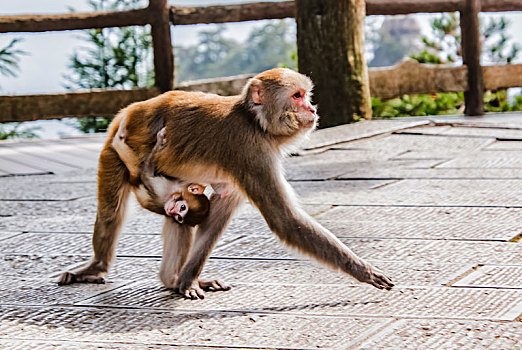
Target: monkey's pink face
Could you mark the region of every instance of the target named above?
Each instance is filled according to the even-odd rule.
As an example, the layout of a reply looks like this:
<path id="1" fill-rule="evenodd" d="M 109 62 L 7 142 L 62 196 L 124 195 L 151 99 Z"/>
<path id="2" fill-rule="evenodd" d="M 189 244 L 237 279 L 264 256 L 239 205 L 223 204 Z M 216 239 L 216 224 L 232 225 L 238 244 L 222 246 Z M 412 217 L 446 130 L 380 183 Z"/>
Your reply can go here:
<path id="1" fill-rule="evenodd" d="M 164 207 L 166 214 L 171 217 L 179 223 L 182 224 L 184 220 L 185 215 L 188 213 L 189 207 L 186 201 L 182 198 L 181 194 L 175 193 L 168 199 L 169 200 L 165 203 Z"/>
<path id="2" fill-rule="evenodd" d="M 299 121 L 301 127 L 306 128 L 310 128 L 315 127 L 318 118 L 317 113 L 316 107 L 312 106 L 309 95 L 305 89 L 299 89 L 292 92 L 291 98 L 292 104 L 294 108 L 298 113 L 298 117 Z"/>

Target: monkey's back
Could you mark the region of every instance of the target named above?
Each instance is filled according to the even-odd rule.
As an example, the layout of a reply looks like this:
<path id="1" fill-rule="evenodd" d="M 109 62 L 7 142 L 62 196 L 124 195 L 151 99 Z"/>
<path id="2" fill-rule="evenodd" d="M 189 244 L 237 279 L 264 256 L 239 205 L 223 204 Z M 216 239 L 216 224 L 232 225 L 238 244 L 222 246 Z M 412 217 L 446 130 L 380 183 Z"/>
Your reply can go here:
<path id="1" fill-rule="evenodd" d="M 241 96 L 232 96 L 228 97 L 198 92 L 171 91 L 148 100 L 132 104 L 119 113 L 124 116 L 128 133 L 127 143 L 138 155 L 141 160 L 150 152 L 156 141 L 156 133 L 166 126 L 166 147 L 156 155 L 155 164 L 162 164 L 160 171 L 170 175 L 183 177 L 188 171 L 193 177 L 196 167 L 201 168 L 202 162 L 209 166 L 198 170 L 205 178 L 213 178 L 220 179 L 227 176 L 222 172 L 226 169 L 214 169 L 213 165 L 226 163 L 232 166 L 238 165 L 245 160 L 240 159 L 241 152 L 230 153 L 230 148 L 239 150 L 243 147 L 250 147 L 254 144 L 262 152 L 261 145 L 263 138 L 258 139 L 256 135 L 259 131 L 254 122 L 254 116 L 247 112 L 238 104 Z M 176 167 L 183 163 L 183 168 Z"/>

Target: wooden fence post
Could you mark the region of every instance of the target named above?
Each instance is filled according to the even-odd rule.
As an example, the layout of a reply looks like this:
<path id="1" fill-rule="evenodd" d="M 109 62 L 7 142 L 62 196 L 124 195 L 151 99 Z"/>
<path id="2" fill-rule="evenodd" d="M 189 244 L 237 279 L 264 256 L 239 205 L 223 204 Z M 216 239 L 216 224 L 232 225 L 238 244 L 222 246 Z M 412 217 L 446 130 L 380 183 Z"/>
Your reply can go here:
<path id="1" fill-rule="evenodd" d="M 482 68 L 480 62 L 481 50 L 479 20 L 478 15 L 480 11 L 481 0 L 465 0 L 464 5 L 460 13 L 461 43 L 463 62 L 467 67 L 468 71 L 468 90 L 464 93 L 465 101 L 465 114 L 471 116 L 484 115 L 484 103 L 483 99 L 484 93 L 484 85 Z"/>
<path id="2" fill-rule="evenodd" d="M 296 8 L 298 57 L 299 71 L 311 77 L 315 84 L 314 95 L 314 103 L 318 103 L 318 108 L 321 118 L 320 127 L 326 127 L 349 123 L 361 118 L 370 119 L 372 114 L 367 65 L 363 55 L 364 45 L 364 30 L 365 4 L 364 0 L 296 0 Z"/>
<path id="3" fill-rule="evenodd" d="M 174 59 L 173 50 L 171 42 L 170 21 L 169 14 L 170 8 L 167 3 L 167 0 L 150 0 L 149 5 L 152 41 L 153 45 L 155 80 L 155 85 L 160 91 L 164 92 L 173 89 L 174 77 Z"/>

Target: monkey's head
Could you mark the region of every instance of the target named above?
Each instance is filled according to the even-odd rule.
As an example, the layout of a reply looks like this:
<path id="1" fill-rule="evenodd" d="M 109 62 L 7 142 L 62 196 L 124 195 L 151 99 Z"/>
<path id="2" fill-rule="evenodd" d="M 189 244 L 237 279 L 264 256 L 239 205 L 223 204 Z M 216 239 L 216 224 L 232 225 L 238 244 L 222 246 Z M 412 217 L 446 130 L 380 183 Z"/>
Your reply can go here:
<path id="1" fill-rule="evenodd" d="M 200 224 L 208 215 L 210 203 L 207 197 L 203 193 L 205 188 L 202 185 L 192 184 L 187 188 L 180 192 L 176 192 L 172 194 L 164 205 L 165 213 L 180 224 L 186 224 L 190 226 L 195 226 Z"/>
<path id="2" fill-rule="evenodd" d="M 312 131 L 316 127 L 318 119 L 316 107 L 312 106 L 310 100 L 312 95 L 313 83 L 308 77 L 289 69 L 283 68 L 275 68 L 259 74 L 250 80 L 245 87 L 242 98 L 246 106 L 255 113 L 257 121 L 263 130 L 268 133 L 277 136 L 294 136 Z"/>

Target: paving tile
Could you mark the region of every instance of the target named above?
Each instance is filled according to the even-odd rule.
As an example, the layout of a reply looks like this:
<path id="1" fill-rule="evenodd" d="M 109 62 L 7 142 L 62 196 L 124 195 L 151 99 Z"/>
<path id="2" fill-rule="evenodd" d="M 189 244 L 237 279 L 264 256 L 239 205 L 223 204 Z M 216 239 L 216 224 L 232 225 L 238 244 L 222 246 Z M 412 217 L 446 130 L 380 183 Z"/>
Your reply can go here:
<path id="1" fill-rule="evenodd" d="M 430 151 L 436 154 L 436 150 L 450 148 L 454 151 L 472 151 L 486 146 L 493 142 L 493 139 L 469 138 L 461 138 L 442 136 L 428 136 L 418 135 L 395 134 L 374 139 L 367 139 L 359 140 L 335 146 L 341 148 L 345 147 L 352 148 L 359 148 L 363 149 L 384 151 L 393 156 L 408 151 Z"/>
<path id="2" fill-rule="evenodd" d="M 9 239 L 3 240 L 0 248 L 0 252 L 7 254 L 22 254 L 55 255 L 61 254 L 78 255 L 92 255 L 92 234 L 68 233 L 26 233 Z M 119 239 L 116 249 L 117 255 L 136 256 L 161 256 L 162 252 L 162 243 L 161 236 L 157 234 L 134 234 L 132 235 L 122 235 Z M 225 246 L 243 236 L 231 235 L 224 235 L 218 242 L 217 247 Z"/>
<path id="3" fill-rule="evenodd" d="M 369 221 L 408 222 L 440 222 L 451 223 L 455 222 L 468 223 L 489 223 L 520 224 L 522 221 L 522 208 L 498 208 L 476 207 L 389 207 L 358 206 L 349 207 L 341 206 L 332 209 L 316 217 L 320 219 L 335 221 L 336 220 Z"/>
<path id="4" fill-rule="evenodd" d="M 522 330 L 517 324 L 482 321 L 470 321 L 412 320 L 400 320 L 395 322 L 363 343 L 356 346 L 357 349 L 429 349 L 518 349 L 522 347 Z"/>
<path id="5" fill-rule="evenodd" d="M 522 180 L 508 180 L 498 181 L 498 179 L 491 179 L 485 180 L 477 179 L 473 180 L 453 179 L 439 180 L 441 179 L 410 179 L 406 180 L 395 182 L 380 190 L 382 192 L 395 191 L 399 192 L 414 191 L 417 189 L 421 189 L 423 191 L 453 191 L 459 193 L 464 193 L 473 192 L 477 190 L 502 193 L 503 192 L 517 192 L 522 191 Z"/>
<path id="6" fill-rule="evenodd" d="M 339 180 L 345 180 L 365 178 L 370 179 L 386 178 L 391 179 L 496 179 L 500 180 L 505 179 L 522 179 L 522 173 L 520 169 L 478 168 L 468 168 L 464 169 L 452 168 L 429 168 L 438 164 L 438 161 L 431 161 L 430 165 L 416 168 L 412 167 L 407 168 L 401 167 L 394 167 L 386 165 L 382 166 L 377 166 L 370 168 L 358 168 L 352 169 L 337 178 Z"/>
<path id="7" fill-rule="evenodd" d="M 498 141 L 494 143 L 493 143 L 483 150 L 500 151 L 504 152 L 517 151 L 522 151 L 522 141 Z"/>
<path id="8" fill-rule="evenodd" d="M 350 317 L 318 317 L 298 315 L 281 315 L 214 312 L 190 312 L 184 313 L 165 311 L 151 311 L 141 310 L 46 308 L 37 309 L 29 308 L 2 308 L 0 316 L 0 337 L 15 339 L 53 340 L 72 339 L 76 341 L 128 343 L 128 346 L 147 343 L 159 346 L 163 345 L 210 346 L 224 347 L 228 346 L 241 347 L 309 348 L 338 347 L 345 346 L 370 331 L 374 331 L 389 322 L 385 319 Z"/>
<path id="9" fill-rule="evenodd" d="M 10 238 L 16 236 L 20 234 L 22 232 L 0 232 L 0 241 L 4 239 Z M 3 221 L 3 218 L 2 219 Z"/>
<path id="10" fill-rule="evenodd" d="M 359 178 L 371 178 L 375 171 L 391 168 L 396 169 L 406 169 L 420 167 L 428 168 L 439 163 L 438 161 L 428 161 L 421 159 L 413 159 L 395 160 L 392 162 L 386 160 L 376 152 L 364 151 L 354 149 L 352 150 L 332 150 L 318 154 L 289 158 L 285 164 L 285 177 L 291 181 L 318 180 L 325 180 L 338 177 L 351 172 L 357 172 L 361 174 Z"/>
<path id="11" fill-rule="evenodd" d="M 14 339 L 10 338 L 2 339 L 0 337 L 0 348 L 7 350 L 24 350 L 28 349 L 37 350 L 47 350 L 51 349 L 62 350 L 78 350 L 91 349 L 95 348 L 98 349 L 111 350 L 128 349 L 131 344 L 125 343 L 103 343 L 96 341 L 88 341 L 82 342 L 66 340 L 61 340 L 51 341 Z M 139 344 L 132 344 L 132 349 L 167 349 L 167 346 L 164 347 L 158 346 Z"/>
<path id="12" fill-rule="evenodd" d="M 96 187 L 94 182 L 66 182 L 54 181 L 51 177 L 45 181 L 36 181 L 31 183 L 27 182 L 22 184 L 17 184 L 13 187 L 14 181 L 0 181 L 0 199 L 5 200 L 41 200 L 45 201 L 54 200 L 60 200 L 64 201 L 82 197 L 92 196 L 96 196 Z"/>
<path id="13" fill-rule="evenodd" d="M 449 135 L 468 136 L 481 136 L 501 138 L 514 139 L 522 139 L 522 130 L 518 129 L 488 128 L 459 127 L 453 127 L 442 133 Z"/>
<path id="14" fill-rule="evenodd" d="M 408 222 L 394 221 L 350 221 L 348 217 L 344 219 L 332 220 L 319 219 L 318 221 L 332 232 L 338 237 L 357 238 L 367 237 L 370 238 L 390 238 L 413 239 L 444 239 L 467 240 L 493 240 L 508 241 L 522 233 L 522 224 L 512 223 L 495 222 L 491 223 L 469 222 L 464 223 L 460 222 L 446 222 L 414 221 Z"/>
<path id="15" fill-rule="evenodd" d="M 522 265 L 504 266 L 506 265 L 487 265 L 481 266 L 452 285 L 456 287 L 480 287 L 503 288 L 513 288 L 522 289 Z"/>
<path id="16" fill-rule="evenodd" d="M 40 175 L 52 173 L 47 169 L 13 161 L 12 157 L 0 157 L 0 171 L 2 171 L 2 174 L 17 175 L 25 175 L 40 174 Z"/>
<path id="17" fill-rule="evenodd" d="M 226 292 L 206 293 L 206 298 L 199 302 L 184 299 L 180 296 L 160 286 L 142 281 L 78 302 L 78 305 L 115 307 L 122 306 L 152 309 L 185 310 L 200 310 L 250 312 L 269 312 L 316 315 L 340 315 L 358 317 L 411 317 L 487 319 L 492 320 L 514 320 L 522 311 L 522 290 L 504 289 L 452 288 L 445 287 L 431 288 L 395 288 L 390 291 L 379 290 L 370 286 L 325 285 L 321 286 L 250 285 L 238 285 Z"/>
<path id="18" fill-rule="evenodd" d="M 517 243 L 505 242 L 458 241 L 391 239 L 355 239 L 341 238 L 341 241 L 362 258 L 383 261 L 400 261 L 437 262 L 471 264 L 516 264 L 522 260 L 522 250 Z M 300 255 L 287 248 L 274 237 L 266 236 L 255 237 L 247 236 L 227 246 L 215 249 L 213 253 L 213 257 L 230 258 L 241 257 L 255 259 L 292 259 Z"/>
<path id="19" fill-rule="evenodd" d="M 522 150 L 518 151 L 500 152 L 482 152 L 468 156 L 462 156 L 437 166 L 439 168 L 501 168 L 508 169 L 513 168 L 518 169 L 522 168 Z"/>
<path id="20" fill-rule="evenodd" d="M 111 282 L 103 284 L 89 284 L 86 289 L 86 284 L 76 284 L 65 286 L 58 286 L 57 280 L 52 280 L 48 278 L 42 279 L 28 278 L 30 279 L 19 279 L 11 278 L 8 282 L 0 285 L 0 305 L 47 305 L 70 304 L 77 302 L 91 296 L 97 295 L 122 286 L 125 284 L 121 281 Z"/>
<path id="21" fill-rule="evenodd" d="M 11 254 L 2 254 L 0 261 L 0 270 L 3 276 L 14 279 L 33 279 L 37 278 L 46 279 L 57 279 L 58 275 L 67 270 L 72 266 L 88 262 L 92 258 L 89 256 L 63 255 L 53 255 L 25 254 L 19 255 Z"/>
<path id="22" fill-rule="evenodd" d="M 447 189 L 436 191 L 425 190 L 417 188 L 402 192 L 382 189 L 378 191 L 372 190 L 364 190 L 352 187 L 350 183 L 355 181 L 328 181 L 324 182 L 297 182 L 293 184 L 303 203 L 311 204 L 316 203 L 336 205 L 379 205 L 383 206 L 396 205 L 404 205 L 425 206 L 429 205 L 444 206 L 507 206 L 522 207 L 522 189 L 518 191 L 509 191 L 501 192 L 484 190 L 480 189 L 473 191 L 458 191 Z"/>
<path id="23" fill-rule="evenodd" d="M 429 122 L 420 120 L 376 120 L 374 121 L 364 121 L 354 124 L 349 124 L 318 130 L 311 135 L 310 140 L 303 145 L 303 148 L 310 149 L 331 145 L 351 140 L 355 140 L 361 138 L 373 136 L 394 131 L 426 124 Z"/>

